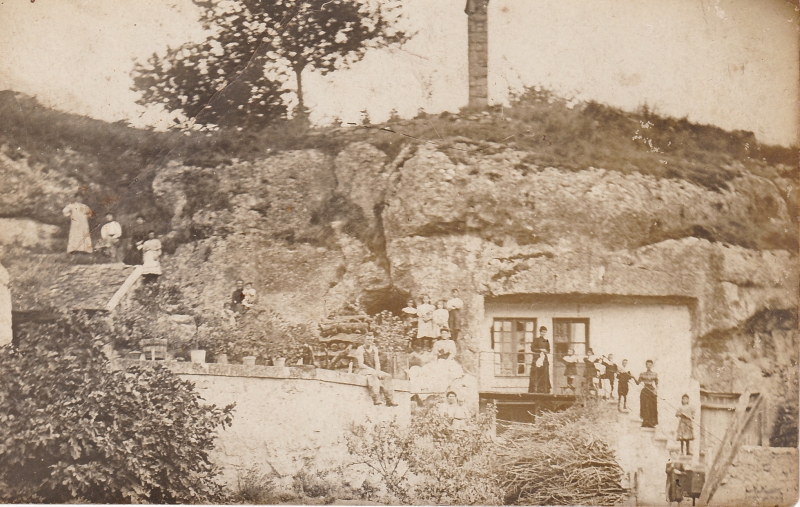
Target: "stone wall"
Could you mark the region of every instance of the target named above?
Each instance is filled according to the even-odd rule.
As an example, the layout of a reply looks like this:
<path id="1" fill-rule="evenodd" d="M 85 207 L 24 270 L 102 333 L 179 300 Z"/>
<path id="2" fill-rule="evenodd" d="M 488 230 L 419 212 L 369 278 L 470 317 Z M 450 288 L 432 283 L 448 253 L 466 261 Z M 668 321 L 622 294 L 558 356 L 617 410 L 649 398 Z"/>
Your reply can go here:
<path id="1" fill-rule="evenodd" d="M 794 505 L 798 500 L 798 450 L 793 448 L 783 448 L 742 446 L 709 505 L 728 506 L 783 506 Z"/>
<path id="2" fill-rule="evenodd" d="M 220 430 L 216 449 L 212 459 L 224 469 L 223 476 L 226 483 L 235 486 L 240 471 L 256 466 L 266 473 L 273 471 L 287 480 L 305 467 L 307 472 L 330 470 L 348 461 L 346 437 L 353 423 L 374 422 L 394 417 L 402 424 L 407 424 L 410 418 L 410 405 L 407 382 L 394 380 L 398 407 L 374 406 L 368 392 L 364 376 L 308 367 L 280 367 L 182 363 L 164 363 L 182 378 L 193 382 L 205 402 L 219 406 L 236 403 L 232 427 Z"/>
<path id="3" fill-rule="evenodd" d="M 11 343 L 12 339 L 11 299 L 10 286 L 9 288 L 10 279 L 8 271 L 0 264 L 0 346 Z"/>

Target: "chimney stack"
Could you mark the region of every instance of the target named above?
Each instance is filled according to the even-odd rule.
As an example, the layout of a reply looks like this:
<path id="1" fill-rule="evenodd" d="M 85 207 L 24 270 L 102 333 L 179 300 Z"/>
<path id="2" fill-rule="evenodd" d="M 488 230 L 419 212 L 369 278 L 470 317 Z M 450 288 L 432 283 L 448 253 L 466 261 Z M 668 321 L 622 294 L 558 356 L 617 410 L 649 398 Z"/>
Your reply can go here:
<path id="1" fill-rule="evenodd" d="M 489 0 L 467 0 L 465 11 L 468 16 L 468 55 L 469 89 L 469 100 L 468 107 L 472 109 L 485 109 L 488 105 L 488 6 Z"/>

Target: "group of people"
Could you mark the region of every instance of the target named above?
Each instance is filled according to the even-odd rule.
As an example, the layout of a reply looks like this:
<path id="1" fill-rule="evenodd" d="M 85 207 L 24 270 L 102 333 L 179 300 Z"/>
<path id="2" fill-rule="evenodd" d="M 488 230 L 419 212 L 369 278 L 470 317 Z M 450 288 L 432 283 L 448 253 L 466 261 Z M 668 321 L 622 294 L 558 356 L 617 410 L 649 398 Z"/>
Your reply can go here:
<path id="1" fill-rule="evenodd" d="M 123 235 L 123 228 L 111 213 L 105 214 L 105 221 L 100 229 L 100 240 L 93 246 L 88 220 L 93 214 L 92 210 L 83 203 L 73 202 L 65 207 L 62 211 L 63 215 L 71 218 L 67 250 L 67 254 L 82 253 L 92 254 L 96 252 L 115 262 L 123 262 L 128 265 L 142 265 L 142 274 L 146 280 L 157 278 L 162 273 L 159 259 L 162 253 L 162 245 L 154 230 L 148 229 L 142 216 L 137 217 L 127 238 Z"/>
<path id="2" fill-rule="evenodd" d="M 408 300 L 406 307 L 402 310 L 406 324 L 406 331 L 412 335 L 411 343 L 412 347 L 418 342 L 425 350 L 432 350 L 433 342 L 440 338 L 440 331 L 445 327 L 452 339 L 457 341 L 462 328 L 464 303 L 460 297 L 458 289 L 452 289 L 450 299 L 438 299 L 434 305 L 432 298 L 427 295 L 421 296 L 419 305 L 412 299 Z"/>

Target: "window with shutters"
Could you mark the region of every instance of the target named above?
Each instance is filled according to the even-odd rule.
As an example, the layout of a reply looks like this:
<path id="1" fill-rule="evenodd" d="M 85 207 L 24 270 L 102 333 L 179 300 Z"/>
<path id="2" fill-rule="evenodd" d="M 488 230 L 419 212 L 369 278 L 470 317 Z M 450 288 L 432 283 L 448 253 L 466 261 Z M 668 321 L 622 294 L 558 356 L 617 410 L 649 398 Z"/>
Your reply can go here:
<path id="1" fill-rule="evenodd" d="M 536 335 L 536 319 L 494 318 L 492 328 L 492 348 L 494 352 L 494 376 L 526 376 L 530 374 L 530 365 L 532 358 L 530 347 Z"/>

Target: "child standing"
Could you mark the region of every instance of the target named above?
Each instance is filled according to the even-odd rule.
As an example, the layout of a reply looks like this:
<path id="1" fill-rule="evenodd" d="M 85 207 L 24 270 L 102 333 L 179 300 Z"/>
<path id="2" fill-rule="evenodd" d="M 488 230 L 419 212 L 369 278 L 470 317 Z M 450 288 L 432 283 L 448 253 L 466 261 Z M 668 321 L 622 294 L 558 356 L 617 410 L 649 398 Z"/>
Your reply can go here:
<path id="1" fill-rule="evenodd" d="M 627 397 L 629 390 L 629 381 L 635 379 L 627 367 L 628 359 L 623 359 L 617 373 L 618 387 L 618 411 L 627 410 Z M 622 408 L 619 407 L 622 403 Z"/>
<path id="2" fill-rule="evenodd" d="M 690 398 L 686 393 L 682 397 L 682 403 L 675 414 L 679 419 L 679 423 L 677 431 L 677 439 L 681 445 L 681 454 L 684 454 L 684 445 L 685 447 L 685 454 L 691 457 L 690 445 L 690 441 L 694 439 L 693 434 L 693 422 L 695 414 L 695 408 L 689 405 Z"/>

